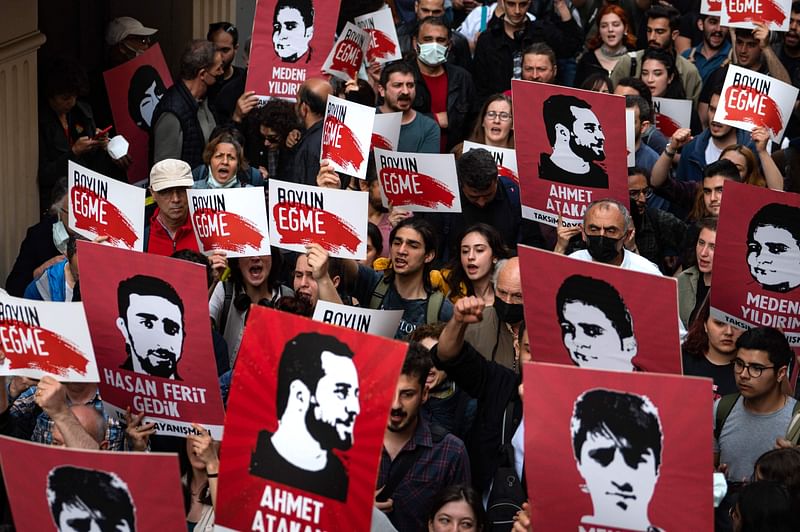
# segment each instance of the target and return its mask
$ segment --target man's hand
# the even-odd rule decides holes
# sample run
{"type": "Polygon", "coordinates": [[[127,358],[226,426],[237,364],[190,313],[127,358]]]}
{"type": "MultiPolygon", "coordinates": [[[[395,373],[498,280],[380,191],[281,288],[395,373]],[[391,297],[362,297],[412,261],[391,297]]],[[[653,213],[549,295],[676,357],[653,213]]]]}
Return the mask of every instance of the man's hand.
{"type": "Polygon", "coordinates": [[[215,250],[207,257],[208,261],[211,266],[213,275],[215,281],[219,281],[222,275],[228,266],[226,255],[226,252],[222,250],[215,250]]]}
{"type": "Polygon", "coordinates": [[[397,207],[391,207],[388,216],[388,220],[391,226],[394,227],[401,222],[413,214],[413,213],[404,209],[397,207]]]}
{"type": "Polygon", "coordinates": [[[328,252],[317,243],[313,243],[306,246],[307,254],[306,252],[308,265],[312,270],[312,275],[314,279],[318,281],[323,278],[329,275],[328,266],[329,256],[328,252]]]}
{"type": "Polygon", "coordinates": [[[467,296],[458,300],[454,306],[454,311],[453,318],[457,323],[466,324],[478,323],[483,319],[482,315],[485,307],[485,302],[482,298],[475,296],[467,296]]]}
{"type": "Polygon", "coordinates": [[[154,423],[142,423],[145,413],[136,414],[132,414],[129,406],[125,415],[126,427],[125,431],[130,445],[133,451],[142,452],[146,451],[150,435],[155,434],[156,430],[154,423]]]}
{"type": "Polygon", "coordinates": [[[233,114],[232,120],[235,122],[241,122],[248,113],[259,104],[260,98],[256,95],[255,91],[247,91],[239,97],[236,104],[236,108],[233,114]]]}
{"type": "Polygon", "coordinates": [[[301,132],[297,129],[292,129],[287,136],[285,142],[286,147],[291,149],[299,142],[302,136],[301,132]]]}
{"type": "Polygon", "coordinates": [[[783,448],[793,448],[798,447],[790,441],[784,438],[780,437],[776,439],[776,443],[775,447],[776,449],[783,448]]]}
{"type": "Polygon", "coordinates": [[[636,243],[635,234],[635,228],[632,227],[627,235],[624,240],[623,244],[626,250],[639,254],[638,248],[636,243]]]}
{"type": "Polygon", "coordinates": [[[14,376],[10,378],[9,389],[9,401],[12,402],[32,386],[36,386],[38,382],[36,379],[18,376],[14,376]]]}
{"type": "Polygon", "coordinates": [[[97,149],[107,143],[107,139],[104,143],[102,140],[94,140],[90,137],[83,136],[78,138],[72,146],[71,150],[75,156],[81,156],[97,149]]]}
{"type": "Polygon", "coordinates": [[[66,388],[52,376],[46,375],[39,382],[37,386],[37,390],[34,395],[36,403],[52,420],[68,411],[66,392],[66,388]]]}
{"type": "Polygon", "coordinates": [[[191,444],[191,452],[200,460],[205,464],[206,472],[212,474],[218,473],[219,469],[219,461],[217,453],[217,445],[212,438],[210,432],[201,426],[193,423],[192,426],[199,434],[188,434],[187,438],[191,444]]]}
{"type": "Polygon", "coordinates": [[[554,12],[559,15],[560,19],[564,22],[571,20],[572,15],[568,6],[565,0],[554,0],[553,5],[554,12]]]}
{"type": "MultiPolygon", "coordinates": [[[[393,512],[393,499],[390,498],[383,502],[375,501],[375,507],[379,510],[387,514],[393,512]]],[[[382,487],[375,491],[375,497],[377,497],[379,493],[384,489],[382,487]]]]}
{"type": "Polygon", "coordinates": [[[765,22],[753,21],[755,27],[753,30],[753,37],[758,41],[760,49],[764,50],[770,46],[769,39],[770,35],[770,31],[767,24],[765,22]]]}
{"type": "Polygon", "coordinates": [[[435,117],[438,124],[441,129],[447,129],[449,126],[449,122],[446,110],[436,113],[435,117]]]}
{"type": "Polygon", "coordinates": [[[133,163],[133,159],[129,155],[125,155],[117,159],[112,159],[113,163],[120,168],[127,171],[127,170],[131,165],[133,163]]]}
{"type": "Polygon", "coordinates": [[[331,162],[324,158],[320,163],[320,168],[316,178],[317,186],[324,188],[330,188],[341,189],[341,181],[331,162]]]}
{"type": "Polygon", "coordinates": [[[674,132],[669,142],[671,150],[677,150],[687,144],[692,140],[691,130],[687,128],[680,128],[674,132]]]}
{"type": "Polygon", "coordinates": [[[761,153],[766,152],[768,142],[770,138],[768,131],[766,127],[760,126],[756,126],[751,132],[751,138],[756,148],[756,152],[761,153]]]}
{"type": "Polygon", "coordinates": [[[557,224],[557,241],[554,250],[555,253],[566,254],[570,239],[581,232],[581,225],[570,226],[566,226],[563,220],[563,216],[559,213],[557,224]]]}
{"type": "Polygon", "coordinates": [[[36,268],[33,272],[33,280],[38,279],[44,272],[48,268],[54,264],[60,261],[64,260],[65,256],[63,255],[58,255],[51,258],[36,268]]]}
{"type": "Polygon", "coordinates": [[[514,519],[513,532],[528,532],[531,530],[530,511],[529,503],[525,501],[522,505],[522,509],[515,515],[514,519]]]}

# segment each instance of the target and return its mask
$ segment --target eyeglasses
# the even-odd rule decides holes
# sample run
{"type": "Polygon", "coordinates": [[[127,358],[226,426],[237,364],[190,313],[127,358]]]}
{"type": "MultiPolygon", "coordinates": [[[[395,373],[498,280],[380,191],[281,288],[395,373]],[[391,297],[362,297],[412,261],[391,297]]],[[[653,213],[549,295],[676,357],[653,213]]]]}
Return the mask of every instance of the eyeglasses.
{"type": "Polygon", "coordinates": [[[757,378],[761,376],[764,370],[769,369],[775,368],[775,366],[765,366],[754,364],[748,364],[737,358],[733,361],[735,373],[740,374],[746,369],[751,378],[757,378]]]}
{"type": "Polygon", "coordinates": [[[488,111],[485,116],[491,120],[498,118],[502,121],[507,121],[511,119],[512,115],[508,112],[504,112],[488,111]]]}
{"type": "Polygon", "coordinates": [[[648,187],[641,189],[629,189],[629,194],[630,198],[634,200],[638,198],[640,194],[644,194],[646,199],[650,199],[654,193],[652,187],[648,187]]]}
{"type": "Polygon", "coordinates": [[[270,143],[271,144],[275,144],[279,142],[280,140],[280,136],[278,135],[268,135],[264,137],[266,141],[270,143]]]}

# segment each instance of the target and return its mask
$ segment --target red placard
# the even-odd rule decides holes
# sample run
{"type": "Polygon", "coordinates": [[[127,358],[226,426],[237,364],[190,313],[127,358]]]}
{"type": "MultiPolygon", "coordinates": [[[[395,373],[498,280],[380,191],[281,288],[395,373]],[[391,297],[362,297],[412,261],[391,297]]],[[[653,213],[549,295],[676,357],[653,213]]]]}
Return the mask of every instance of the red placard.
{"type": "Polygon", "coordinates": [[[407,348],[405,344],[261,307],[252,307],[238,357],[228,405],[225,440],[221,452],[222,460],[216,523],[226,529],[245,530],[368,530],[374,501],[376,476],[387,418],[401,365],[407,348]]]}
{"type": "Polygon", "coordinates": [[[725,200],[721,207],[717,236],[711,294],[711,312],[714,317],[745,329],[755,326],[770,326],[782,329],[792,346],[800,347],[800,195],[780,192],[726,180],[724,188],[725,200]]]}
{"type": "Polygon", "coordinates": [[[121,417],[129,405],[133,411],[145,413],[148,420],[155,422],[158,433],[183,437],[192,430],[191,423],[197,423],[210,430],[215,440],[221,439],[224,416],[213,351],[208,313],[206,269],[204,265],[79,241],[81,287],[89,327],[100,373],[100,391],[107,408],[121,417]]]}
{"type": "Polygon", "coordinates": [[[43,445],[0,436],[0,456],[5,483],[16,530],[77,530],[67,524],[68,519],[81,520],[95,530],[135,531],[154,530],[182,530],[186,528],[186,520],[183,509],[178,460],[176,454],[90,451],[43,445]]]}
{"type": "Polygon", "coordinates": [[[626,204],[629,200],[627,188],[627,164],[625,100],[619,96],[568,88],[556,85],[512,80],[513,100],[526,104],[514,106],[515,141],[520,180],[523,217],[556,227],[558,215],[562,213],[565,223],[572,225],[580,223],[585,209],[594,199],[613,198],[626,204]]]}
{"type": "Polygon", "coordinates": [[[523,368],[525,427],[525,466],[533,529],[552,531],[613,531],[676,530],[713,531],[712,460],[709,444],[712,428],[712,380],[702,378],[592,370],[540,363],[525,363],[523,368]]]}
{"type": "Polygon", "coordinates": [[[148,154],[148,146],[152,115],[160,99],[173,82],[159,45],[156,43],[141,55],[105,72],[104,77],[115,126],[115,134],[122,134],[129,142],[128,154],[133,162],[126,172],[130,183],[144,183],[148,178],[150,169],[148,154]]]}
{"type": "Polygon", "coordinates": [[[520,245],[519,252],[527,328],[537,333],[529,335],[533,360],[596,369],[669,373],[682,374],[677,301],[677,284],[675,279],[638,272],[598,263],[574,259],[557,254],[520,245]]]}
{"type": "Polygon", "coordinates": [[[258,0],[255,11],[246,90],[255,92],[260,96],[278,97],[294,100],[301,84],[308,78],[321,75],[322,66],[333,45],[339,9],[340,0],[258,0]]]}

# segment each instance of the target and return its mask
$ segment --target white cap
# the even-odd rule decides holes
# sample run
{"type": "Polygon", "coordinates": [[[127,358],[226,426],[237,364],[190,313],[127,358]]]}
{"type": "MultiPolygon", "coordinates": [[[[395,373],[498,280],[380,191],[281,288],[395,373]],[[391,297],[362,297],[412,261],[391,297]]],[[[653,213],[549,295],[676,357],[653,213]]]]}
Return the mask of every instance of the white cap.
{"type": "Polygon", "coordinates": [[[150,187],[155,192],[170,188],[179,187],[191,188],[194,183],[190,165],[183,161],[176,159],[164,159],[153,166],[150,173],[150,187]]]}
{"type": "Polygon", "coordinates": [[[119,17],[111,21],[108,25],[106,33],[106,41],[109,46],[113,46],[119,43],[129,36],[132,35],[149,36],[154,34],[159,30],[143,26],[141,22],[134,18],[125,16],[126,17],[119,17]]]}

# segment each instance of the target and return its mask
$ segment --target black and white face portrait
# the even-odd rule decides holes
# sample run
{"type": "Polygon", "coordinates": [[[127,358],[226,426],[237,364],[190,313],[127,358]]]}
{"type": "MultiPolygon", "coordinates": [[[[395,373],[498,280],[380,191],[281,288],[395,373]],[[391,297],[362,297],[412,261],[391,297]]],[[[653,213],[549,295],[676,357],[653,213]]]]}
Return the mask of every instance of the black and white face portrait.
{"type": "Polygon", "coordinates": [[[72,466],[63,466],[52,469],[48,475],[47,496],[51,512],[56,528],[59,532],[132,532],[136,531],[135,520],[135,508],[127,485],[115,473],[85,469],[72,466]]]}
{"type": "Polygon", "coordinates": [[[788,292],[800,286],[800,209],[786,205],[774,203],[765,206],[757,212],[750,223],[747,246],[747,262],[751,276],[766,290],[777,292],[788,292]]]}
{"type": "Polygon", "coordinates": [[[582,522],[587,524],[631,530],[648,530],[652,525],[648,516],[648,507],[654,493],[659,476],[663,436],[657,409],[647,396],[605,390],[591,390],[581,395],[576,401],[571,422],[574,453],[578,470],[585,483],[580,488],[592,498],[593,514],[582,518],[582,522]]]}
{"type": "Polygon", "coordinates": [[[143,65],[137,69],[131,79],[128,94],[128,108],[130,116],[139,128],[149,132],[152,123],[152,119],[155,109],[166,90],[163,82],[157,71],[151,65],[143,65]]]}
{"type": "Polygon", "coordinates": [[[296,63],[310,52],[310,42],[313,36],[314,10],[311,0],[279,0],[276,6],[273,23],[273,32],[272,37],[275,54],[284,62],[296,63]]]}

